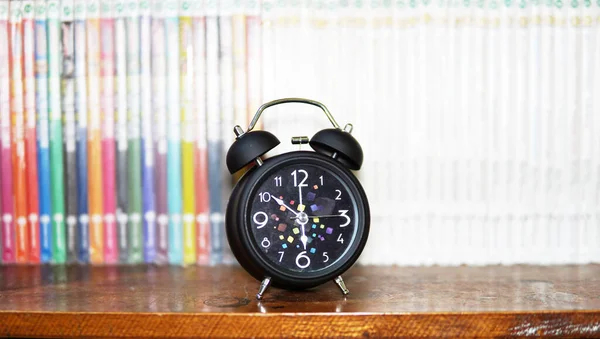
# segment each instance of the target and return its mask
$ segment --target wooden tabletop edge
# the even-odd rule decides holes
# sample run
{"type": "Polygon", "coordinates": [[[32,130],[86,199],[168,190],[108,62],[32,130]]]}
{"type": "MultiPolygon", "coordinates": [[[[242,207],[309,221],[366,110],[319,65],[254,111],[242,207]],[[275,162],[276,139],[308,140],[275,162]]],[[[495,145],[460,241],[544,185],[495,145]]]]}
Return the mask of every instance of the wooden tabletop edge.
{"type": "Polygon", "coordinates": [[[381,337],[404,336],[427,337],[524,337],[531,336],[600,338],[600,310],[549,310],[551,311],[493,312],[353,313],[197,313],[55,312],[22,312],[6,311],[0,312],[0,337],[52,337],[73,338],[80,337],[161,338],[246,337],[275,337],[288,336],[311,337],[361,337],[370,336],[381,337]]]}

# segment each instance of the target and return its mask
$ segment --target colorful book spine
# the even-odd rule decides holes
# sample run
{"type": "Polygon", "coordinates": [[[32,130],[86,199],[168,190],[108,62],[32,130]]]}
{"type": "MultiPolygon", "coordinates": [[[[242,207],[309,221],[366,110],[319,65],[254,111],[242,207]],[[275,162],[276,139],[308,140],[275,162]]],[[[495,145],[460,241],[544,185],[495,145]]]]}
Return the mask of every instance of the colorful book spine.
{"type": "Polygon", "coordinates": [[[66,186],[65,202],[66,208],[66,216],[67,262],[77,262],[79,244],[77,214],[78,210],[77,183],[76,130],[75,101],[75,84],[74,79],[75,73],[74,30],[73,22],[74,18],[73,7],[73,0],[63,0],[61,3],[61,45],[62,67],[61,71],[62,93],[62,106],[64,126],[64,178],[66,186]]]}
{"type": "Polygon", "coordinates": [[[194,156],[196,124],[195,115],[193,111],[194,89],[194,56],[195,52],[193,44],[193,35],[192,4],[190,0],[185,0],[180,3],[180,20],[179,25],[180,43],[180,86],[181,108],[181,123],[182,131],[181,152],[183,207],[183,264],[192,264],[196,262],[197,253],[196,249],[195,200],[194,156]]]}
{"type": "Polygon", "coordinates": [[[231,19],[232,29],[232,41],[233,71],[233,81],[234,125],[246,126],[248,124],[247,111],[247,101],[248,97],[247,88],[247,28],[246,4],[241,2],[235,2],[231,19]]]}
{"type": "MultiPolygon", "coordinates": [[[[231,139],[232,132],[231,126],[234,126],[235,117],[234,100],[235,102],[234,83],[234,67],[233,44],[233,1],[228,0],[219,2],[219,56],[220,96],[221,100],[220,105],[220,121],[221,133],[219,137],[219,143],[221,150],[217,153],[219,157],[218,162],[221,170],[220,179],[221,183],[220,206],[219,210],[221,222],[217,226],[222,230],[224,229],[223,220],[223,208],[231,192],[233,180],[225,166],[224,156],[229,148],[229,143],[224,142],[224,138],[231,139]]],[[[229,243],[225,241],[223,231],[220,236],[222,244],[223,257],[222,262],[226,264],[233,264],[235,260],[229,247],[229,243]]]]}
{"type": "Polygon", "coordinates": [[[39,198],[38,171],[36,131],[36,89],[35,66],[35,14],[34,1],[30,0],[25,0],[22,5],[23,11],[23,61],[24,95],[25,129],[25,148],[27,192],[27,215],[29,238],[29,248],[28,261],[31,263],[40,263],[40,240],[39,217],[39,198]]]}
{"type": "Polygon", "coordinates": [[[116,145],[115,140],[115,109],[114,96],[115,92],[114,85],[115,78],[114,51],[114,19],[113,14],[112,1],[104,0],[99,4],[101,5],[100,12],[101,17],[100,22],[101,74],[101,104],[102,126],[102,166],[103,198],[105,254],[105,263],[112,264],[118,262],[118,247],[116,223],[115,217],[116,209],[116,194],[115,183],[116,175],[115,152],[116,145]]]}
{"type": "Polygon", "coordinates": [[[63,160],[63,137],[62,118],[61,95],[61,30],[60,1],[56,0],[48,0],[47,5],[48,45],[48,62],[49,70],[48,75],[49,105],[50,131],[49,135],[50,147],[50,164],[52,208],[53,252],[52,260],[56,263],[65,263],[67,258],[66,247],[66,232],[64,223],[65,203],[64,171],[63,160]]]}
{"type": "Polygon", "coordinates": [[[119,0],[114,2],[113,14],[114,16],[114,42],[116,97],[115,103],[116,123],[115,125],[116,143],[116,198],[117,244],[119,256],[118,262],[125,263],[128,261],[128,236],[127,232],[128,216],[128,174],[127,176],[128,166],[127,113],[128,112],[127,101],[127,57],[126,53],[127,49],[127,39],[125,11],[125,5],[123,1],[119,0]]]}
{"type": "Polygon", "coordinates": [[[87,41],[86,36],[87,32],[86,27],[86,0],[74,0],[74,39],[75,43],[74,58],[75,105],[76,125],[76,152],[77,180],[76,184],[77,188],[77,216],[78,230],[77,237],[79,241],[79,245],[77,249],[79,262],[85,263],[89,262],[89,240],[90,236],[89,229],[88,202],[88,173],[87,142],[87,116],[88,112],[87,87],[87,41]]]}
{"type": "MultiPolygon", "coordinates": [[[[128,119],[127,123],[128,129],[128,148],[127,171],[128,192],[127,196],[128,202],[128,241],[129,255],[128,262],[133,263],[139,263],[143,261],[143,252],[142,211],[142,182],[141,177],[142,173],[141,158],[141,136],[140,128],[141,124],[140,99],[141,95],[140,72],[140,22],[139,1],[129,0],[126,5],[127,29],[127,75],[128,119]]],[[[149,87],[150,82],[143,85],[149,87]]]]}
{"type": "Polygon", "coordinates": [[[0,110],[0,130],[1,134],[0,139],[1,143],[0,148],[0,162],[2,186],[1,185],[2,217],[2,263],[13,263],[15,260],[15,240],[13,218],[14,207],[13,190],[11,130],[10,79],[10,64],[9,25],[9,5],[8,1],[2,1],[3,10],[0,14],[0,41],[4,41],[0,47],[0,110]]]}
{"type": "Polygon", "coordinates": [[[167,90],[166,77],[166,40],[164,10],[164,5],[162,0],[154,0],[152,4],[152,72],[154,123],[155,151],[155,167],[157,230],[156,263],[166,263],[168,260],[168,228],[169,220],[167,204],[167,120],[166,92],[167,90]]]}
{"type": "MultiPolygon", "coordinates": [[[[7,21],[9,9],[8,2],[2,1],[0,4],[0,79],[0,133],[1,129],[3,116],[3,111],[9,111],[9,98],[10,94],[6,92],[9,88],[8,69],[9,64],[8,59],[8,19],[7,21]]],[[[3,225],[0,225],[0,263],[2,263],[4,238],[3,235],[3,225]]],[[[2,176],[0,176],[0,220],[2,217],[2,176]]],[[[0,135],[0,171],[2,167],[1,160],[2,153],[1,150],[3,146],[3,140],[0,135]]]]}
{"type": "Polygon", "coordinates": [[[193,7],[194,11],[193,32],[194,68],[194,111],[196,115],[195,142],[195,166],[194,170],[195,182],[195,191],[197,239],[197,264],[202,265],[208,265],[210,262],[210,235],[209,212],[210,207],[208,193],[207,133],[206,116],[206,29],[204,13],[204,7],[202,1],[194,1],[193,7]]]}
{"type": "Polygon", "coordinates": [[[143,211],[144,255],[144,262],[151,263],[155,261],[156,251],[156,220],[154,183],[155,179],[154,160],[153,112],[152,99],[152,91],[153,87],[152,76],[152,51],[151,47],[152,35],[152,24],[151,7],[148,0],[142,0],[139,4],[140,16],[140,68],[141,94],[141,103],[142,145],[143,149],[142,156],[142,189],[143,211]]]}
{"type": "MultiPolygon", "coordinates": [[[[252,1],[248,1],[246,11],[246,79],[247,109],[247,123],[253,118],[255,112],[263,102],[262,93],[262,70],[261,66],[262,62],[262,19],[260,13],[260,2],[252,1]]],[[[257,128],[262,129],[262,120],[258,121],[257,128]]]]}
{"type": "Polygon", "coordinates": [[[221,124],[220,113],[221,109],[220,90],[219,63],[219,20],[216,2],[208,2],[206,6],[206,79],[207,132],[208,170],[210,209],[210,218],[211,256],[210,263],[212,265],[221,263],[223,259],[223,233],[222,194],[223,176],[222,157],[221,124]]]}
{"type": "Polygon", "coordinates": [[[103,180],[102,176],[103,170],[101,139],[101,131],[102,113],[100,99],[100,64],[101,60],[100,23],[99,17],[100,5],[99,0],[88,0],[86,10],[86,42],[88,82],[87,90],[88,96],[88,190],[88,201],[90,220],[89,254],[91,263],[104,263],[104,252],[103,193],[103,180]]]}
{"type": "Polygon", "coordinates": [[[167,192],[169,220],[169,243],[168,256],[170,264],[181,264],[183,260],[183,235],[181,215],[182,211],[182,188],[181,147],[180,91],[179,52],[179,30],[178,1],[171,0],[166,2],[166,10],[165,27],[167,42],[166,60],[167,68],[167,124],[168,128],[167,135],[168,142],[167,157],[167,192]]]}
{"type": "MultiPolygon", "coordinates": [[[[220,229],[225,229],[223,214],[224,207],[227,203],[227,199],[231,193],[234,180],[227,170],[225,164],[225,155],[229,149],[229,144],[223,140],[227,139],[231,139],[232,132],[230,127],[235,125],[235,106],[236,98],[234,81],[235,77],[234,70],[233,33],[233,16],[234,4],[232,0],[228,0],[219,2],[219,60],[221,108],[221,134],[219,139],[221,148],[219,163],[221,170],[221,193],[220,210],[221,218],[220,229]]],[[[221,238],[223,245],[223,264],[235,264],[235,259],[229,247],[229,242],[225,241],[224,233],[222,231],[221,238]]],[[[245,92],[243,97],[240,101],[245,101],[245,92]]],[[[246,92],[243,88],[239,91],[246,92]]]]}
{"type": "Polygon", "coordinates": [[[14,199],[15,239],[15,261],[18,263],[26,263],[28,258],[29,250],[29,239],[27,221],[27,178],[25,158],[24,122],[23,83],[23,48],[22,12],[21,1],[10,0],[10,7],[9,41],[10,51],[10,76],[11,80],[10,93],[11,99],[12,155],[14,199]]]}
{"type": "Polygon", "coordinates": [[[51,218],[52,212],[51,187],[50,166],[49,133],[48,68],[48,52],[47,37],[48,33],[47,24],[47,4],[43,1],[37,1],[35,4],[35,57],[36,97],[37,126],[37,147],[39,198],[40,242],[40,262],[45,263],[52,261],[53,249],[53,239],[51,218]]]}

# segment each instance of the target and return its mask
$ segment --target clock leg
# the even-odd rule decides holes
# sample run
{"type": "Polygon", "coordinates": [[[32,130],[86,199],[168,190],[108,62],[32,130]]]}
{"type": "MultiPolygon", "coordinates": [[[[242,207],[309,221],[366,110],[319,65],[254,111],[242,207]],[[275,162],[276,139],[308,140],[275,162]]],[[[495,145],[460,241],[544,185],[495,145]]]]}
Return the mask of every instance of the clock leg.
{"type": "Polygon", "coordinates": [[[347,289],[345,284],[341,276],[337,276],[334,280],[334,281],[341,290],[344,295],[345,295],[349,294],[349,290],[347,289]]]}
{"type": "Polygon", "coordinates": [[[260,300],[262,299],[264,294],[269,286],[271,281],[271,278],[269,277],[265,277],[263,281],[262,281],[258,292],[256,296],[257,299],[260,300]]]}

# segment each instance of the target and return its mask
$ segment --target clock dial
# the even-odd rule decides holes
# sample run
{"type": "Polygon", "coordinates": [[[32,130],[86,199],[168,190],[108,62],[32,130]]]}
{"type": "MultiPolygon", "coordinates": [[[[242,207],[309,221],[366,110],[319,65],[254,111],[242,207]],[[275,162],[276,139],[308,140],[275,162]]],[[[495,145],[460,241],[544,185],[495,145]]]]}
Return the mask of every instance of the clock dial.
{"type": "Polygon", "coordinates": [[[340,177],[328,169],[312,165],[295,164],[282,167],[264,178],[257,187],[251,201],[248,225],[256,247],[275,266],[295,272],[316,272],[330,267],[344,256],[355,240],[359,223],[356,199],[340,177]]]}

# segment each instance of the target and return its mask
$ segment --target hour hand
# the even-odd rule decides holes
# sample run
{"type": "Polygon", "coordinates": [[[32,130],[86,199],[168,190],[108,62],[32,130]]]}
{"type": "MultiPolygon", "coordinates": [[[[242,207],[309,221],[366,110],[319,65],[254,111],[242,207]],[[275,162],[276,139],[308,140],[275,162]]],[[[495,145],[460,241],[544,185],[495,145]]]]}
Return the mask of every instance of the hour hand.
{"type": "Polygon", "coordinates": [[[283,206],[290,211],[297,217],[299,216],[299,213],[295,211],[284,203],[283,200],[276,197],[269,193],[271,197],[278,205],[283,206]]]}

